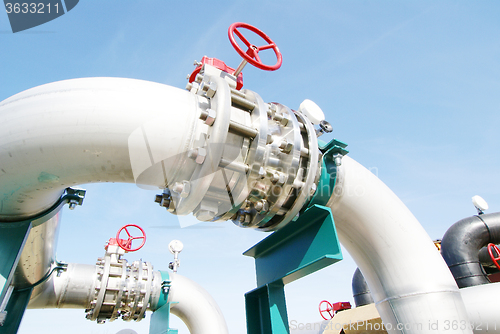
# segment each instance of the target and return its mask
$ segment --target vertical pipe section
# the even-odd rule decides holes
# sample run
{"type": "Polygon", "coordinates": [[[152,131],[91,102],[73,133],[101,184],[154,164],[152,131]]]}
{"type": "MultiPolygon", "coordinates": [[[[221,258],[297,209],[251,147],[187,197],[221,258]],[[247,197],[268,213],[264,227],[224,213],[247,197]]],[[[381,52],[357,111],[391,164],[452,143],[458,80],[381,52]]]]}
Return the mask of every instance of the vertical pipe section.
{"type": "Polygon", "coordinates": [[[355,303],[356,307],[358,307],[374,303],[371,293],[365,280],[358,267],[353,274],[352,283],[352,288],[353,296],[355,303]]]}
{"type": "Polygon", "coordinates": [[[367,282],[379,312],[390,333],[435,333],[440,332],[453,333],[473,333],[470,329],[446,327],[446,324],[463,321],[468,319],[464,304],[454,279],[430,238],[416,219],[398,197],[381,181],[369,171],[351,158],[344,157],[338,173],[334,193],[327,204],[332,210],[340,240],[356,262],[367,282]]]}

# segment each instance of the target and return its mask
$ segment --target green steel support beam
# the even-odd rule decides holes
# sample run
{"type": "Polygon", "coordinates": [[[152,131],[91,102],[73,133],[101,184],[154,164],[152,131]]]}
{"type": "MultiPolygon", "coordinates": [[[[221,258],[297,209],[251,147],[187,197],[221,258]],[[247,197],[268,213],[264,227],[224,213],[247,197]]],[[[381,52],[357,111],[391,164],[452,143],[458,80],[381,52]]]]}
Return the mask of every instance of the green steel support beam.
{"type": "Polygon", "coordinates": [[[283,282],[277,281],[263,286],[245,294],[245,300],[247,323],[247,333],[251,334],[255,333],[266,334],[289,334],[288,318],[287,313],[283,282]]]}
{"type": "Polygon", "coordinates": [[[247,334],[289,334],[284,285],[303,277],[341,260],[342,256],[332,215],[329,208],[318,205],[314,205],[302,213],[296,221],[291,222],[283,228],[275,232],[244,253],[244,255],[255,257],[255,262],[258,288],[245,294],[247,321],[247,334]]]}
{"type": "Polygon", "coordinates": [[[7,320],[0,328],[0,334],[12,334],[17,333],[19,327],[25,311],[30,300],[32,288],[26,288],[28,289],[18,290],[20,291],[14,290],[9,301],[7,305],[7,320]]]}
{"type": "MultiPolygon", "coordinates": [[[[0,223],[0,287],[1,291],[0,296],[0,305],[7,306],[8,301],[11,296],[7,293],[24,246],[32,226],[31,222],[24,222],[20,223],[0,223]]],[[[0,324],[3,324],[3,321],[6,316],[6,309],[0,309],[0,324]]]]}
{"type": "Polygon", "coordinates": [[[248,250],[243,254],[255,258],[255,262],[257,278],[257,285],[262,286],[280,280],[287,284],[332,264],[342,259],[341,250],[330,208],[318,205],[314,205],[306,210],[296,221],[292,221],[283,228],[275,232],[248,250]]]}
{"type": "Polygon", "coordinates": [[[284,289],[285,285],[341,260],[342,256],[333,218],[330,208],[325,206],[333,193],[336,180],[336,172],[343,156],[349,152],[345,150],[346,144],[335,139],[326,144],[322,144],[319,148],[323,155],[321,163],[321,174],[316,192],[295,221],[289,223],[245,252],[244,255],[253,257],[255,261],[258,288],[245,294],[247,329],[247,334],[289,334],[288,319],[284,289]]]}

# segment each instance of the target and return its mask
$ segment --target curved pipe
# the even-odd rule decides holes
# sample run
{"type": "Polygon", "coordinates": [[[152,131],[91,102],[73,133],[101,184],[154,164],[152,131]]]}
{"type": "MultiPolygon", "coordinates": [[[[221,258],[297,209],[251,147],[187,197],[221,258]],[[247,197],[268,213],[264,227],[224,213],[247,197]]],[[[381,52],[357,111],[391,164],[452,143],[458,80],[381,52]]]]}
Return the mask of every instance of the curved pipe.
{"type": "Polygon", "coordinates": [[[220,309],[213,298],[199,285],[193,281],[181,275],[173,273],[169,273],[171,284],[168,296],[168,302],[178,302],[172,305],[170,309],[171,313],[179,317],[187,326],[191,334],[227,334],[228,330],[224,318],[220,309]]]}
{"type": "Polygon", "coordinates": [[[186,157],[196,120],[200,116],[199,104],[207,100],[178,88],[146,81],[118,78],[88,78],[57,82],[36,87],[20,93],[0,102],[0,206],[0,222],[23,220],[46,210],[58,200],[65,188],[73,185],[97,182],[120,182],[133,183],[140,176],[140,184],[161,188],[175,173],[192,172],[186,165],[186,157]],[[146,155],[130,156],[134,152],[146,152],[146,155]],[[149,169],[147,175],[138,175],[137,171],[143,171],[149,169]],[[150,131],[150,124],[155,124],[155,131],[150,131]],[[141,140],[146,132],[148,141],[141,140]]]}
{"type": "MultiPolygon", "coordinates": [[[[396,195],[372,173],[349,157],[344,157],[337,175],[338,179],[332,196],[327,205],[331,208],[340,240],[351,255],[365,277],[383,322],[391,326],[391,333],[398,333],[397,324],[412,327],[404,333],[423,332],[418,330],[418,326],[425,326],[430,322],[437,322],[440,326],[444,326],[445,321],[458,321],[467,320],[467,314],[461,296],[454,279],[430,238],[416,219],[396,195]]],[[[451,329],[447,333],[471,333],[471,330],[451,329]]]]}
{"type": "Polygon", "coordinates": [[[353,274],[352,283],[352,292],[356,307],[362,306],[374,303],[372,296],[367,284],[359,268],[357,268],[353,274]]]}
{"type": "Polygon", "coordinates": [[[441,245],[441,253],[449,268],[456,280],[459,287],[461,288],[490,283],[479,259],[479,251],[490,242],[497,244],[500,243],[500,213],[493,213],[470,217],[460,220],[449,228],[443,237],[441,245]]]}

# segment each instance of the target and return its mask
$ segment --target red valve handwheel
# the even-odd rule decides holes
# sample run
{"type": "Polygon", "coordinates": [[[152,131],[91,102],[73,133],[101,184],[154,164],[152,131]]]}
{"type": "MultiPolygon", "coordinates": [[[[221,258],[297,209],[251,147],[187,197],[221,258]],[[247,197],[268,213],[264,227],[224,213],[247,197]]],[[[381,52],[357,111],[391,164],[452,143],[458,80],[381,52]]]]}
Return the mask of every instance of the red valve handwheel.
{"type": "Polygon", "coordinates": [[[500,249],[495,244],[491,243],[489,243],[487,247],[489,255],[496,267],[500,270],[500,265],[498,261],[500,261],[500,249]],[[493,254],[493,249],[496,253],[496,256],[494,255],[493,254]]]}
{"type": "Polygon", "coordinates": [[[325,300],[324,300],[320,302],[319,306],[319,310],[320,314],[324,320],[329,320],[333,318],[334,317],[333,308],[332,304],[325,300]],[[328,313],[329,317],[330,318],[325,317],[324,313],[328,313]],[[325,304],[326,306],[326,308],[322,309],[322,305],[325,304]]]}
{"type": "Polygon", "coordinates": [[[229,27],[228,34],[231,43],[240,56],[249,63],[261,69],[271,71],[279,69],[282,63],[282,55],[275,43],[261,30],[249,24],[241,22],[236,22],[229,27]],[[255,33],[265,40],[269,44],[261,46],[256,46],[250,43],[237,28],[245,28],[255,33]],[[275,65],[267,65],[262,62],[258,54],[258,52],[272,48],[277,58],[277,61],[275,65]],[[234,35],[237,35],[242,42],[249,48],[246,52],[237,43],[234,35]]]}
{"type": "Polygon", "coordinates": [[[117,243],[120,247],[126,251],[131,252],[136,251],[143,247],[145,243],[146,239],[146,235],[144,231],[140,226],[133,224],[129,224],[120,228],[117,233],[116,238],[117,243]],[[129,228],[132,227],[139,229],[142,234],[141,236],[133,237],[129,231],[128,228],[129,228]],[[137,239],[142,239],[142,243],[138,247],[132,248],[132,242],[135,240],[139,240],[137,239]],[[126,232],[128,238],[126,239],[122,239],[121,240],[120,235],[122,231],[126,232]]]}

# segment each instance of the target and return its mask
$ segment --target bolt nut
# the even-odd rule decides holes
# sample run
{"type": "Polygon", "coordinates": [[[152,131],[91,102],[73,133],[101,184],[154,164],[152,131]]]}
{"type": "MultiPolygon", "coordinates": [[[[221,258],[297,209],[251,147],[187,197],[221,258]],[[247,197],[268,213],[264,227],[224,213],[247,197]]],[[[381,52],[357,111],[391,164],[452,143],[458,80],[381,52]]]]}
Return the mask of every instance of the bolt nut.
{"type": "Polygon", "coordinates": [[[215,95],[217,88],[217,84],[214,82],[210,82],[208,86],[207,85],[207,90],[206,94],[207,98],[211,98],[215,95]]]}
{"type": "Polygon", "coordinates": [[[317,189],[317,188],[316,184],[313,183],[310,190],[310,196],[314,195],[317,189]]]}
{"type": "Polygon", "coordinates": [[[330,123],[325,120],[324,120],[320,122],[319,126],[322,131],[326,133],[331,133],[333,130],[333,128],[330,123]]]}
{"type": "Polygon", "coordinates": [[[266,174],[266,172],[264,168],[262,167],[260,167],[259,170],[258,174],[262,179],[266,174]]]}
{"type": "Polygon", "coordinates": [[[155,203],[161,203],[163,198],[163,195],[161,194],[157,194],[155,197],[155,203]]]}
{"type": "Polygon", "coordinates": [[[344,157],[340,154],[336,154],[332,157],[334,158],[334,162],[337,167],[341,166],[342,162],[342,157],[344,157]]]}
{"type": "Polygon", "coordinates": [[[207,109],[206,111],[208,115],[207,116],[205,120],[205,124],[212,126],[215,121],[216,117],[216,111],[212,109],[207,109]]]}
{"type": "Polygon", "coordinates": [[[254,207],[256,211],[260,213],[263,212],[267,212],[269,209],[269,205],[267,201],[263,199],[255,203],[254,207]]]}
{"type": "Polygon", "coordinates": [[[206,89],[205,84],[206,86],[206,82],[202,81],[199,85],[198,92],[197,90],[196,94],[201,96],[204,95],[206,89]]]}
{"type": "Polygon", "coordinates": [[[170,207],[171,199],[169,198],[163,198],[160,204],[160,206],[164,207],[168,209],[170,207]]]}
{"type": "Polygon", "coordinates": [[[280,185],[284,184],[286,180],[286,176],[284,173],[278,172],[274,172],[271,177],[271,181],[280,185]]]}
{"type": "Polygon", "coordinates": [[[289,120],[288,115],[284,114],[282,116],[282,120],[281,118],[280,122],[282,126],[286,126],[288,124],[289,120]]]}
{"type": "Polygon", "coordinates": [[[194,94],[196,94],[199,88],[199,83],[195,82],[193,82],[192,81],[191,86],[190,92],[194,94]]]}
{"type": "Polygon", "coordinates": [[[198,220],[203,221],[211,221],[215,216],[216,214],[217,213],[209,210],[198,210],[195,216],[198,220]]]}
{"type": "Polygon", "coordinates": [[[194,149],[190,151],[189,150],[188,157],[194,160],[198,164],[203,164],[207,155],[207,152],[205,148],[199,147],[201,148],[194,149]]]}
{"type": "Polygon", "coordinates": [[[280,145],[279,147],[282,151],[282,152],[287,154],[290,153],[293,148],[293,143],[288,142],[287,140],[283,140],[280,145]]]}
{"type": "Polygon", "coordinates": [[[178,194],[182,198],[184,198],[188,196],[190,191],[190,185],[189,181],[184,181],[181,183],[182,182],[177,182],[173,185],[172,190],[174,192],[178,194]]]}

